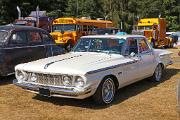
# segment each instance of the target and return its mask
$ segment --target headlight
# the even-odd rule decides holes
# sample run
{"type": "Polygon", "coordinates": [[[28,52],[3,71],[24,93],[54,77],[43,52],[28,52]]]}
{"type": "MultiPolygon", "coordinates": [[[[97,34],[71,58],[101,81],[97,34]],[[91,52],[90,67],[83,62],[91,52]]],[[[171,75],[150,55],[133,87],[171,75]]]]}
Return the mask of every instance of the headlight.
{"type": "Polygon", "coordinates": [[[83,78],[78,76],[78,77],[75,78],[75,83],[74,81],[75,87],[81,88],[79,87],[84,87],[85,83],[84,79],[83,78]]]}
{"type": "Polygon", "coordinates": [[[27,73],[19,70],[16,70],[15,75],[18,81],[22,81],[20,82],[27,80],[27,75],[28,77],[27,73]]]}
{"type": "Polygon", "coordinates": [[[62,80],[62,84],[65,86],[71,86],[72,84],[72,77],[68,76],[63,76],[62,80]]]}
{"type": "Polygon", "coordinates": [[[34,73],[32,73],[31,76],[30,80],[32,81],[30,82],[36,82],[37,80],[37,75],[34,73]]]}

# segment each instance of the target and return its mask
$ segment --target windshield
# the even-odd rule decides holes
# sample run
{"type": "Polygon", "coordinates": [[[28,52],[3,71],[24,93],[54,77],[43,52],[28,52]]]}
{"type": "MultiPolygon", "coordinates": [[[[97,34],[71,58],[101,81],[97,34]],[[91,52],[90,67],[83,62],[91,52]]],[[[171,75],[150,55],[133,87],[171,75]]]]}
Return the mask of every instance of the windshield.
{"type": "Polygon", "coordinates": [[[152,26],[138,26],[138,30],[151,30],[152,28],[152,26]]]}
{"type": "Polygon", "coordinates": [[[6,41],[8,34],[8,32],[6,31],[0,31],[0,41],[1,43],[6,41]]]}
{"type": "Polygon", "coordinates": [[[53,32],[56,31],[60,31],[58,32],[65,31],[75,31],[76,29],[76,25],[74,24],[57,24],[59,25],[54,25],[53,28],[53,32]]]}
{"type": "Polygon", "coordinates": [[[122,50],[125,42],[125,39],[119,39],[115,38],[117,39],[111,38],[81,38],[76,45],[73,50],[75,52],[96,52],[109,53],[122,54],[122,50]]]}

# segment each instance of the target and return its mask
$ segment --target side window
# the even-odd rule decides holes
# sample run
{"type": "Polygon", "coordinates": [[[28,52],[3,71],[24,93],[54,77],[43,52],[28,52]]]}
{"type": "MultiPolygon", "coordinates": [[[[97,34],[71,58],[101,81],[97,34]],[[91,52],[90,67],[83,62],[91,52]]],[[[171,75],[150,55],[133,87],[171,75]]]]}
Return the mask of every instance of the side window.
{"type": "Polygon", "coordinates": [[[26,44],[28,40],[27,39],[26,32],[24,31],[18,31],[14,33],[13,33],[11,37],[11,44],[26,44]]]}
{"type": "Polygon", "coordinates": [[[126,43],[125,54],[126,54],[130,55],[133,51],[135,54],[138,54],[138,51],[137,40],[133,38],[128,38],[126,43]]]}
{"type": "Polygon", "coordinates": [[[35,32],[31,31],[30,33],[29,31],[30,39],[30,43],[38,43],[42,42],[42,40],[40,34],[37,32],[35,32]]]}
{"type": "Polygon", "coordinates": [[[44,33],[42,33],[42,38],[44,42],[49,43],[54,41],[49,37],[50,36],[44,33]]]}
{"type": "Polygon", "coordinates": [[[81,31],[81,26],[80,25],[76,25],[76,29],[77,31],[81,31]]]}
{"type": "Polygon", "coordinates": [[[149,47],[148,44],[147,44],[145,39],[143,37],[141,40],[140,38],[139,45],[139,52],[142,53],[148,51],[149,51],[149,47]]]}
{"type": "Polygon", "coordinates": [[[87,31],[88,26],[86,25],[83,26],[83,31],[87,31]]]}

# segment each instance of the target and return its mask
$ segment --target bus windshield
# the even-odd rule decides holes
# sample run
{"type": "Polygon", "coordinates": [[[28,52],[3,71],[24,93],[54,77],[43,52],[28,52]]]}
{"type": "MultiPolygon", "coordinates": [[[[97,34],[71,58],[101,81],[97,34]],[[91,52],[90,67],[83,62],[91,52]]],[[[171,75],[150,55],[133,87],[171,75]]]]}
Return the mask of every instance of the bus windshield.
{"type": "Polygon", "coordinates": [[[152,26],[138,26],[138,30],[151,30],[152,28],[152,26]]]}
{"type": "Polygon", "coordinates": [[[76,29],[76,25],[74,24],[56,24],[58,25],[53,25],[53,32],[60,31],[58,32],[65,31],[75,31],[76,29]]]}

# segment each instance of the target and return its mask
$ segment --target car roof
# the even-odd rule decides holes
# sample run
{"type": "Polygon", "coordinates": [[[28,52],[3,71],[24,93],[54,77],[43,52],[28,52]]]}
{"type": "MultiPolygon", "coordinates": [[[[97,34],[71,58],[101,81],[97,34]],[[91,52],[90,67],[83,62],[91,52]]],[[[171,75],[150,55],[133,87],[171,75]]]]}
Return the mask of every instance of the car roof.
{"type": "Polygon", "coordinates": [[[6,25],[0,26],[0,30],[4,30],[8,31],[15,30],[34,30],[43,31],[44,33],[45,30],[35,27],[29,26],[15,25],[13,25],[9,24],[11,25],[6,25]]]}
{"type": "Polygon", "coordinates": [[[89,35],[87,36],[83,36],[80,38],[116,38],[123,39],[121,38],[125,39],[131,37],[136,37],[134,38],[139,37],[144,37],[145,39],[145,36],[141,35],[89,35]]]}

